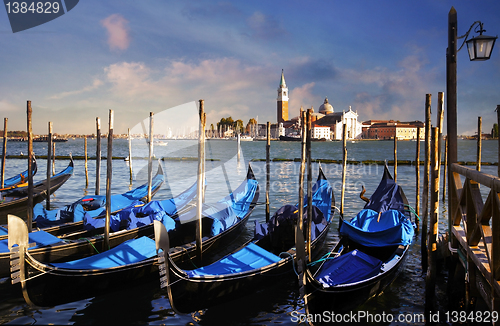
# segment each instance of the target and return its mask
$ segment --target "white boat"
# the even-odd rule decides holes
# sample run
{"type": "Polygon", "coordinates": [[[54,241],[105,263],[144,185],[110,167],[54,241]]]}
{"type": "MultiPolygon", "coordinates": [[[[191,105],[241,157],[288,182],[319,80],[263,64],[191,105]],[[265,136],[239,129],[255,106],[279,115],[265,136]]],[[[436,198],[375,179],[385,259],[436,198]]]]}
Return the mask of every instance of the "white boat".
{"type": "Polygon", "coordinates": [[[253,137],[246,135],[242,136],[240,136],[240,141],[253,141],[254,139],[253,137]]]}

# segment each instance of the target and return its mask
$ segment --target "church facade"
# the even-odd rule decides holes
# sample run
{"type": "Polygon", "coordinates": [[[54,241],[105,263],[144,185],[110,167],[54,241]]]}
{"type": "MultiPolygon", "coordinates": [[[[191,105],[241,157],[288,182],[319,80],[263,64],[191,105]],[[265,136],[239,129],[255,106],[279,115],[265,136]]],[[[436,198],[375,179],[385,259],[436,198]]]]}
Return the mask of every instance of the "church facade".
{"type": "MultiPolygon", "coordinates": [[[[312,114],[312,118],[313,138],[319,139],[338,140],[342,140],[342,125],[346,124],[347,139],[360,139],[362,135],[363,129],[362,123],[358,121],[358,114],[349,107],[349,111],[335,112],[333,107],[329,102],[327,97],[319,107],[319,111],[312,114]]],[[[301,123],[300,112],[304,109],[301,107],[299,111],[299,115],[288,121],[289,110],[288,109],[288,89],[286,85],[283,70],[282,71],[280,83],[278,88],[277,107],[277,124],[275,128],[277,137],[282,136],[296,136],[300,135],[301,123]]]]}

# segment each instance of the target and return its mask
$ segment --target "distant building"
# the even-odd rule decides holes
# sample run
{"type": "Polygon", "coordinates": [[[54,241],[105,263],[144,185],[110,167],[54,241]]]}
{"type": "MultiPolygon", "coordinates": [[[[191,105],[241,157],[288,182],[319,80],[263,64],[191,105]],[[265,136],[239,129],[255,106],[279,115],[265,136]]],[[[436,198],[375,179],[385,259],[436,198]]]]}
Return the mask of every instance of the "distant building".
{"type": "Polygon", "coordinates": [[[394,139],[395,137],[399,140],[408,140],[417,139],[417,128],[421,127],[420,135],[420,139],[424,139],[424,130],[425,124],[420,121],[403,122],[391,120],[370,120],[363,122],[362,139],[394,139]]]}
{"type": "Polygon", "coordinates": [[[278,90],[277,105],[277,124],[282,123],[286,121],[288,121],[288,89],[286,85],[283,69],[282,71],[280,83],[278,90]]]}
{"type": "Polygon", "coordinates": [[[349,107],[349,110],[345,112],[334,112],[333,106],[329,102],[327,98],[325,98],[324,103],[319,108],[319,114],[316,115],[315,123],[319,125],[331,127],[331,135],[330,139],[337,140],[342,140],[342,125],[346,123],[346,133],[347,139],[357,139],[361,138],[362,132],[362,124],[358,120],[358,114],[349,107]]]}
{"type": "Polygon", "coordinates": [[[313,128],[312,138],[315,139],[327,139],[327,140],[331,139],[331,128],[327,126],[323,126],[315,125],[313,128]]]}

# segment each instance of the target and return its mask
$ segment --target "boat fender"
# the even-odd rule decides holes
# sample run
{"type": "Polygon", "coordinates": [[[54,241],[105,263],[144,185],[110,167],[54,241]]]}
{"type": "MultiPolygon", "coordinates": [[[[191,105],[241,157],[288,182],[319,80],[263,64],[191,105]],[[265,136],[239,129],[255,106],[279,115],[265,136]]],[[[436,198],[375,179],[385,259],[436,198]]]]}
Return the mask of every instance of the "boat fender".
{"type": "Polygon", "coordinates": [[[386,272],[390,270],[400,261],[401,257],[402,256],[395,255],[391,260],[386,263],[382,264],[381,268],[381,272],[385,273],[386,272]]]}

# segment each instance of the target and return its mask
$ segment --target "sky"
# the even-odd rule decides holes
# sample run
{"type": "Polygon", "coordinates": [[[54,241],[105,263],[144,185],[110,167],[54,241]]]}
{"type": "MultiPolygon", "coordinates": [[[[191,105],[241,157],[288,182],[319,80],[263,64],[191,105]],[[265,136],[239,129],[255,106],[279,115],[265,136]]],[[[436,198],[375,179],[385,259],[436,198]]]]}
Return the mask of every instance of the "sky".
{"type": "MultiPolygon", "coordinates": [[[[500,2],[496,0],[472,1],[429,0],[411,1],[392,0],[252,1],[180,1],[82,0],[71,11],[45,24],[16,33],[12,32],[6,10],[0,8],[0,114],[8,118],[8,130],[26,130],[26,104],[31,100],[33,111],[33,133],[45,134],[50,120],[55,133],[94,134],[96,117],[100,117],[102,126],[107,125],[109,110],[114,111],[114,133],[124,133],[148,116],[175,107],[181,114],[154,128],[155,133],[183,121],[182,108],[188,102],[192,108],[203,98],[208,128],[225,116],[243,120],[244,124],[254,117],[259,123],[276,122],[276,99],[282,68],[288,89],[290,118],[298,115],[300,107],[318,109],[326,96],[336,112],[352,109],[358,113],[358,120],[391,119],[403,121],[424,120],[426,93],[432,96],[432,119],[435,126],[438,92],[446,92],[446,55],[449,12],[452,6],[458,11],[458,36],[464,35],[475,21],[484,22],[485,34],[495,36],[500,33],[500,2]]],[[[489,61],[469,62],[466,46],[457,55],[457,88],[458,134],[475,134],[478,116],[482,117],[484,132],[489,132],[497,119],[495,108],[500,102],[500,45],[496,45],[489,61]]]]}

